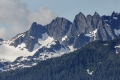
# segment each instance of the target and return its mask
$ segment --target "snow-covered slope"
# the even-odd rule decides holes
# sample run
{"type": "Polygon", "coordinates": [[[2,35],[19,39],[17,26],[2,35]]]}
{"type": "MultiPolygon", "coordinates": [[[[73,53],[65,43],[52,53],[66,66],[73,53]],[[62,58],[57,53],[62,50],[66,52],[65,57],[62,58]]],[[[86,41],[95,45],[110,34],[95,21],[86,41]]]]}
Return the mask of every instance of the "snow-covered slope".
{"type": "Polygon", "coordinates": [[[23,43],[17,46],[18,47],[10,46],[8,43],[7,45],[8,41],[3,41],[2,45],[0,45],[0,56],[1,54],[0,59],[4,58],[2,59],[5,59],[11,61],[11,62],[15,60],[17,57],[22,56],[32,56],[34,54],[34,50],[33,52],[29,52],[25,47],[26,47],[25,43],[23,43]]]}
{"type": "MultiPolygon", "coordinates": [[[[16,46],[16,47],[11,45],[11,43],[14,43],[16,39],[20,38],[21,37],[25,38],[24,37],[23,35],[21,36],[21,34],[17,35],[17,37],[10,39],[12,40],[1,41],[0,50],[0,62],[2,66],[0,66],[0,71],[5,71],[14,70],[19,68],[30,67],[35,65],[42,60],[44,60],[55,57],[58,57],[64,54],[74,50],[74,49],[73,47],[71,51],[71,48],[67,47],[65,47],[58,42],[58,41],[53,39],[52,37],[48,36],[48,35],[46,32],[42,34],[42,38],[38,38],[37,41],[38,42],[34,44],[34,46],[33,51],[29,51],[26,47],[26,44],[24,42],[16,46]],[[6,63],[8,64],[5,64],[6,63]]],[[[36,39],[35,37],[34,39],[36,39]]],[[[33,37],[32,38],[33,40],[33,37]]]]}

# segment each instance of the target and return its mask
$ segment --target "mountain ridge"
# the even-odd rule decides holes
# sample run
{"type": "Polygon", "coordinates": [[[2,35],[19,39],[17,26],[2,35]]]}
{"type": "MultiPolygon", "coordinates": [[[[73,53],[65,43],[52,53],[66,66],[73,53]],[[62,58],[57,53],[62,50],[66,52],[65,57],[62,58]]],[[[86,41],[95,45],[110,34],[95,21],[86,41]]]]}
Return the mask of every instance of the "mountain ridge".
{"type": "Polygon", "coordinates": [[[1,39],[1,43],[0,47],[2,51],[4,49],[9,50],[4,54],[2,52],[0,53],[4,56],[1,57],[8,59],[8,58],[5,54],[12,53],[14,53],[10,56],[14,56],[12,55],[17,54],[11,59],[14,59],[13,62],[5,62],[8,64],[0,63],[2,65],[1,68],[4,72],[5,71],[9,70],[14,69],[12,70],[20,68],[29,67],[38,63],[42,60],[45,60],[53,57],[57,57],[69,52],[73,51],[80,48],[84,45],[90,42],[97,40],[104,40],[102,41],[112,40],[118,37],[120,33],[119,31],[120,29],[120,22],[119,24],[120,18],[120,14],[113,12],[111,16],[101,16],[96,12],[95,11],[94,15],[89,15],[85,16],[82,12],[79,12],[75,17],[74,21],[72,22],[64,18],[60,17],[58,17],[55,19],[50,23],[44,26],[41,25],[34,22],[33,23],[28,31],[21,33],[9,40],[3,41],[1,39]],[[12,49],[12,52],[9,51],[12,49]]]}
{"type": "Polygon", "coordinates": [[[31,68],[21,69],[16,70],[7,72],[4,72],[0,74],[0,79],[3,80],[24,80],[62,80],[60,79],[65,80],[119,80],[120,78],[119,74],[120,54],[120,37],[118,38],[113,40],[107,41],[94,41],[89,43],[85,45],[79,49],[71,53],[63,55],[60,57],[55,58],[42,61],[37,65],[31,68]],[[117,50],[118,52],[118,53],[116,52],[117,50]]]}

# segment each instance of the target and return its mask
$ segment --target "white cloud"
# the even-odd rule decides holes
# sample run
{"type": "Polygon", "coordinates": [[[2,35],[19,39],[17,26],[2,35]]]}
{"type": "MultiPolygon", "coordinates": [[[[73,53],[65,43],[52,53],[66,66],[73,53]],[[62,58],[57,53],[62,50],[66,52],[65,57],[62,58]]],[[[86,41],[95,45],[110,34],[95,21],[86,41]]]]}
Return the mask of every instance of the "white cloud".
{"type": "Polygon", "coordinates": [[[39,12],[40,13],[32,12],[30,13],[28,17],[29,22],[31,23],[35,21],[37,21],[39,23],[43,25],[46,25],[48,23],[57,16],[57,15],[52,12],[52,11],[45,7],[40,7],[39,12]]]}
{"type": "MultiPolygon", "coordinates": [[[[43,25],[47,24],[58,15],[55,15],[52,11],[47,8],[43,7],[40,7],[40,8],[39,12],[33,12],[32,10],[28,9],[27,4],[22,0],[0,0],[0,24],[5,24],[9,25],[11,30],[8,32],[12,32],[10,33],[14,35],[11,36],[14,36],[19,33],[21,33],[29,29],[31,24],[33,23],[31,22],[36,22],[43,25]]],[[[3,34],[2,32],[1,34],[3,34]]]]}
{"type": "Polygon", "coordinates": [[[0,38],[7,39],[9,38],[8,35],[7,31],[3,28],[1,26],[0,28],[0,38]]]}

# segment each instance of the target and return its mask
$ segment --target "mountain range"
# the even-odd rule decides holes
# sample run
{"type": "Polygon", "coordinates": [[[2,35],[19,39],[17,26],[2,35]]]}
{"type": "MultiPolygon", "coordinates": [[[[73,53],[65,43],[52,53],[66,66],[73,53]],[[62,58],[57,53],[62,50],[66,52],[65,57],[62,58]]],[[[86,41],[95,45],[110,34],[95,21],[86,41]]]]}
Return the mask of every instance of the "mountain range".
{"type": "MultiPolygon", "coordinates": [[[[8,40],[6,40],[0,39],[0,56],[1,54],[0,61],[0,70],[1,72],[5,71],[14,70],[27,67],[31,67],[36,65],[41,61],[55,57],[58,57],[78,49],[87,44],[90,42],[98,40],[103,41],[109,41],[118,38],[120,34],[120,13],[113,12],[110,16],[106,16],[106,15],[101,16],[96,12],[95,11],[94,15],[88,15],[86,16],[81,12],[75,16],[75,18],[72,22],[62,17],[57,17],[56,19],[52,20],[52,22],[44,26],[39,24],[35,22],[33,22],[29,30],[25,32],[19,34],[12,38],[8,40]]],[[[116,50],[116,53],[119,53],[119,50],[116,50]]]]}
{"type": "Polygon", "coordinates": [[[0,80],[120,80],[120,43],[120,37],[114,40],[106,41],[94,41],[89,43],[85,45],[79,49],[78,49],[73,52],[66,54],[65,54],[60,57],[58,57],[39,62],[37,65],[30,68],[26,68],[22,69],[13,70],[6,72],[4,72],[0,73],[0,80]]]}

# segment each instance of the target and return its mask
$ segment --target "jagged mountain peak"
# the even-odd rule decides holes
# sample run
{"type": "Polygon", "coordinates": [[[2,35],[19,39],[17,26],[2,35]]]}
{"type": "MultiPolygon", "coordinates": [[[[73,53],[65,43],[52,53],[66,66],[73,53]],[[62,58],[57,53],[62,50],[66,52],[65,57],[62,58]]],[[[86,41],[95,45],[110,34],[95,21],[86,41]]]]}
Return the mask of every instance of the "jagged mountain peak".
{"type": "Polygon", "coordinates": [[[53,20],[68,20],[62,17],[57,17],[53,20]]]}
{"type": "Polygon", "coordinates": [[[62,17],[58,17],[54,19],[53,19],[51,23],[50,23],[47,25],[52,24],[61,24],[67,22],[72,24],[72,22],[71,22],[67,19],[62,17]]]}
{"type": "Polygon", "coordinates": [[[44,31],[46,31],[44,26],[41,25],[36,23],[37,22],[33,22],[31,26],[31,27],[28,32],[29,34],[29,35],[33,36],[38,35],[44,33],[46,32],[44,31]]]}
{"type": "Polygon", "coordinates": [[[81,12],[80,11],[78,15],[80,16],[84,16],[85,15],[81,12]]]}
{"type": "Polygon", "coordinates": [[[50,24],[46,25],[45,28],[46,28],[49,35],[50,36],[59,41],[60,41],[62,37],[64,37],[67,33],[69,29],[71,24],[73,23],[68,20],[62,17],[57,17],[57,18],[53,20],[50,24]]]}
{"type": "Polygon", "coordinates": [[[75,22],[76,21],[85,19],[85,15],[81,12],[78,12],[80,13],[76,15],[74,21],[75,22]]]}
{"type": "Polygon", "coordinates": [[[37,22],[33,22],[32,25],[33,26],[37,26],[37,22]]]}
{"type": "Polygon", "coordinates": [[[113,11],[111,15],[112,16],[119,15],[120,13],[118,13],[114,11],[113,11]]]}
{"type": "Polygon", "coordinates": [[[37,22],[33,22],[29,30],[32,30],[40,28],[41,29],[45,27],[40,24],[37,24],[37,22]]]}
{"type": "Polygon", "coordinates": [[[120,13],[114,12],[111,14],[111,20],[112,18],[114,22],[115,21],[118,19],[120,20],[120,13]]]}
{"type": "Polygon", "coordinates": [[[96,11],[93,16],[93,20],[95,21],[99,21],[101,18],[101,17],[96,11]]]}
{"type": "Polygon", "coordinates": [[[72,36],[76,36],[81,33],[84,33],[85,32],[85,28],[87,28],[87,24],[85,15],[81,12],[78,12],[80,13],[76,15],[74,19],[73,23],[70,28],[68,35],[69,33],[69,35],[72,34],[72,36]]]}
{"type": "Polygon", "coordinates": [[[96,11],[93,16],[100,16],[96,11]]]}
{"type": "Polygon", "coordinates": [[[74,28],[75,26],[78,30],[79,28],[80,27],[86,27],[86,19],[85,15],[81,12],[80,13],[76,15],[74,20],[73,22],[74,28]],[[85,26],[82,26],[83,25],[85,26]]]}

